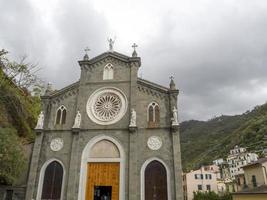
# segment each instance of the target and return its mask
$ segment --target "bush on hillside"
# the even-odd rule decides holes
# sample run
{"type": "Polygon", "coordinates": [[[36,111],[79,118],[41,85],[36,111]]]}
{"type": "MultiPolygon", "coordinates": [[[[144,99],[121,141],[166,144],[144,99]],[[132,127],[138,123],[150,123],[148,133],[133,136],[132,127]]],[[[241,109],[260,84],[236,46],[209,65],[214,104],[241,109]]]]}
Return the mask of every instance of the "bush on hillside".
{"type": "Polygon", "coordinates": [[[15,129],[11,128],[0,128],[0,184],[6,185],[10,185],[13,184],[23,171],[25,167],[26,162],[25,157],[23,151],[22,145],[20,141],[15,129]]]}
{"type": "Polygon", "coordinates": [[[227,193],[221,196],[212,191],[210,192],[194,192],[194,195],[193,200],[232,200],[232,198],[231,194],[227,193]]]}

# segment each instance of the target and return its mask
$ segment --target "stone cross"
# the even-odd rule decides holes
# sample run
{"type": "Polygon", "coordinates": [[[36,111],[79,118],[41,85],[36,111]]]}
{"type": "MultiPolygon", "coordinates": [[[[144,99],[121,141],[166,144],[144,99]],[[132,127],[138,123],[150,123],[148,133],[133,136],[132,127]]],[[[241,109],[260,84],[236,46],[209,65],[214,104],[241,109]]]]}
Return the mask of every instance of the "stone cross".
{"type": "Polygon", "coordinates": [[[89,47],[87,47],[83,50],[87,53],[86,54],[90,51],[89,47]]]}
{"type": "Polygon", "coordinates": [[[134,50],[135,51],[138,46],[135,42],[132,46],[134,50]]]}

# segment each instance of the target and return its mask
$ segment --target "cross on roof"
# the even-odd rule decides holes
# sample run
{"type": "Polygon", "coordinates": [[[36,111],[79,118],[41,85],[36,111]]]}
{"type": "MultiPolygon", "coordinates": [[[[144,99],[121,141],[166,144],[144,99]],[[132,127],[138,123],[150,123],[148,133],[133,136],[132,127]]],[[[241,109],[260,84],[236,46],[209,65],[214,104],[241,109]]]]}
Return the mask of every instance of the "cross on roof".
{"type": "Polygon", "coordinates": [[[170,76],[170,79],[173,80],[174,80],[174,76],[170,76]]]}
{"type": "Polygon", "coordinates": [[[138,46],[135,42],[132,46],[134,50],[135,51],[138,46]]]}
{"type": "Polygon", "coordinates": [[[87,47],[83,50],[87,53],[86,54],[90,51],[89,47],[87,47]]]}

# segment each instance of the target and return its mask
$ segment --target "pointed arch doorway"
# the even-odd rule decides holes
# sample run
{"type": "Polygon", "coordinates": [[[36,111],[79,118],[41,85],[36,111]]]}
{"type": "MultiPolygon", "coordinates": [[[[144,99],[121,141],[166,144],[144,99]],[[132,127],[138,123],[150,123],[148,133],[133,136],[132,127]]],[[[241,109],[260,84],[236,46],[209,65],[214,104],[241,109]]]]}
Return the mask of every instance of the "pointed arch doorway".
{"type": "Polygon", "coordinates": [[[141,169],[141,200],[171,200],[170,181],[170,175],[169,170],[167,166],[161,159],[157,158],[149,158],[143,165],[141,169]]]}
{"type": "Polygon", "coordinates": [[[82,156],[81,171],[80,176],[79,199],[84,200],[116,200],[123,199],[124,193],[124,153],[120,145],[117,141],[110,137],[106,136],[99,136],[92,139],[86,146],[83,152],[82,156]]]}

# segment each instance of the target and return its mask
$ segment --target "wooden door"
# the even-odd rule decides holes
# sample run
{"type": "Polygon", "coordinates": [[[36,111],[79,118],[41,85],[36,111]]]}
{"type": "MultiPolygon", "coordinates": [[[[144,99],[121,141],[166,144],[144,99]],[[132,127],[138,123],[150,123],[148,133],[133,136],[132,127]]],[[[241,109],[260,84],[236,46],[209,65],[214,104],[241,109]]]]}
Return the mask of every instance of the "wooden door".
{"type": "Polygon", "coordinates": [[[165,167],[159,162],[157,161],[151,161],[153,162],[149,163],[145,170],[145,200],[167,200],[167,176],[165,167]]]}
{"type": "Polygon", "coordinates": [[[42,194],[41,199],[57,200],[61,198],[61,192],[63,176],[63,169],[61,165],[61,164],[56,161],[52,161],[47,167],[45,171],[43,183],[42,194]]]}
{"type": "Polygon", "coordinates": [[[86,200],[94,200],[95,190],[96,187],[103,186],[111,186],[111,199],[114,200],[119,200],[119,188],[120,168],[120,163],[88,163],[87,166],[87,177],[86,196],[86,200]]]}

